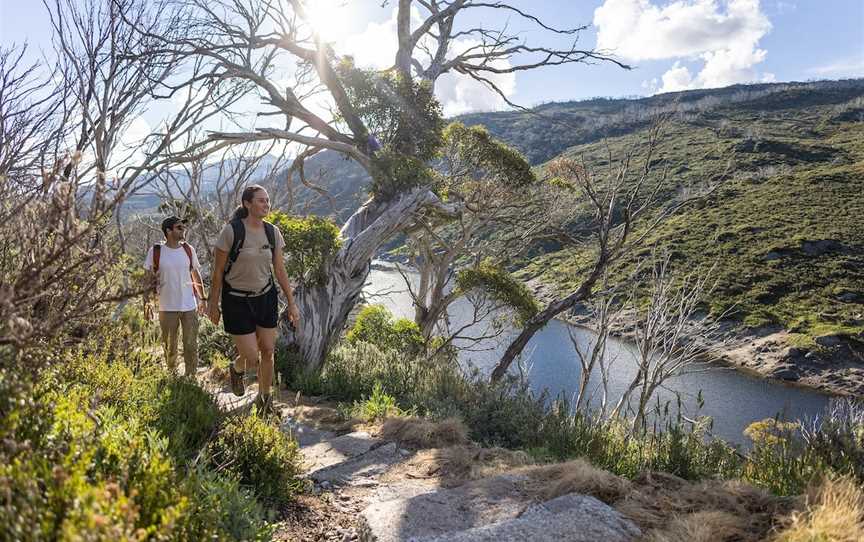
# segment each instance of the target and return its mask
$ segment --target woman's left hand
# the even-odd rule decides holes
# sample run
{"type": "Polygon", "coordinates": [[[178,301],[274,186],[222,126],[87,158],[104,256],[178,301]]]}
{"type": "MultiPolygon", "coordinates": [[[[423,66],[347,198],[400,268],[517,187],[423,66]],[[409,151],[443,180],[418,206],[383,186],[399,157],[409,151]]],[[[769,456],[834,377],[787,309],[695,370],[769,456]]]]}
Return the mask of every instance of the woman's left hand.
{"type": "Polygon", "coordinates": [[[288,319],[296,330],[297,326],[298,327],[300,319],[300,314],[297,305],[292,303],[288,308],[288,319]]]}

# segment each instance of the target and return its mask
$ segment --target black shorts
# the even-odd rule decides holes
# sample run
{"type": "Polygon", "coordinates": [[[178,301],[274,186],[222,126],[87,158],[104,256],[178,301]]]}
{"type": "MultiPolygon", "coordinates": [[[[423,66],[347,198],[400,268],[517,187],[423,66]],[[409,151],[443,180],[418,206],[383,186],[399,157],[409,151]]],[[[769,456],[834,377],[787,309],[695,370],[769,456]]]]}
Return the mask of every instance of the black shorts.
{"type": "Polygon", "coordinates": [[[278,306],[277,290],[274,284],[267,293],[253,297],[247,297],[232,295],[223,290],[221,299],[224,327],[226,332],[232,335],[244,335],[256,332],[256,327],[267,328],[277,328],[278,306]]]}

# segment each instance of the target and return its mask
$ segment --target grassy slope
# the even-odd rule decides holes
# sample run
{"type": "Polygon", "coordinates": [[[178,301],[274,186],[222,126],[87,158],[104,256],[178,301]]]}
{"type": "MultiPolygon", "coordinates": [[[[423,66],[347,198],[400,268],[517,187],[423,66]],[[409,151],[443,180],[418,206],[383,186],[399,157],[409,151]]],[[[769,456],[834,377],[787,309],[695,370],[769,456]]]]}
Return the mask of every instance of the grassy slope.
{"type": "MultiPolygon", "coordinates": [[[[798,332],[803,343],[825,333],[856,333],[864,331],[864,128],[861,89],[831,91],[806,89],[789,90],[750,102],[722,107],[674,122],[666,132],[659,153],[669,166],[669,177],[662,199],[675,196],[676,186],[699,185],[706,180],[725,178],[722,186],[703,207],[684,210],[650,234],[649,241],[672,251],[677,264],[684,270],[717,262],[719,285],[713,300],[714,309],[723,309],[736,304],[737,316],[750,326],[777,323],[798,332]],[[820,247],[807,242],[829,240],[820,247]]],[[[537,276],[564,289],[579,281],[574,271],[586,256],[574,250],[562,250],[536,258],[520,273],[524,277],[537,276]]],[[[604,144],[594,143],[571,148],[563,154],[583,156],[596,167],[603,167],[604,144]]],[[[606,140],[615,155],[620,156],[628,143],[644,135],[644,130],[606,140]]]]}

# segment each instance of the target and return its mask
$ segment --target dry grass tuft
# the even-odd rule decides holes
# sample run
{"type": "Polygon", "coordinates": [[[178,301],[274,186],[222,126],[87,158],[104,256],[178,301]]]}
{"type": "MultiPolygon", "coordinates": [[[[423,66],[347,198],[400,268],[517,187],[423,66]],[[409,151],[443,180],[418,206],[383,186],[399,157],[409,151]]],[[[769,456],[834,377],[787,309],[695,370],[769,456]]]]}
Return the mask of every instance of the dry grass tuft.
{"type": "Polygon", "coordinates": [[[397,441],[417,449],[438,448],[467,444],[469,441],[467,428],[462,421],[457,418],[449,418],[439,422],[435,422],[415,417],[389,417],[384,420],[381,430],[380,435],[384,439],[397,441]]]}
{"type": "Polygon", "coordinates": [[[701,511],[674,518],[666,528],[661,531],[655,530],[647,535],[646,542],[713,542],[723,540],[746,540],[748,536],[741,518],[731,513],[720,511],[701,511]]]}
{"type": "Polygon", "coordinates": [[[806,509],[790,515],[787,526],[774,538],[775,542],[798,542],[813,541],[856,542],[864,540],[864,490],[850,478],[841,478],[833,480],[829,479],[825,481],[808,496],[806,509]]]}
{"type": "Polygon", "coordinates": [[[788,512],[791,507],[790,499],[773,496],[768,492],[739,481],[709,481],[693,484],[671,474],[652,472],[647,472],[634,481],[636,487],[615,506],[621,513],[639,525],[649,540],[666,541],[688,540],[737,541],[762,541],[774,525],[776,518],[788,512]]]}
{"type": "Polygon", "coordinates": [[[528,490],[535,492],[545,500],[572,493],[591,495],[608,504],[612,504],[620,499],[630,491],[631,486],[630,482],[609,472],[595,467],[583,460],[579,459],[572,461],[532,468],[526,472],[532,481],[528,490]]]}

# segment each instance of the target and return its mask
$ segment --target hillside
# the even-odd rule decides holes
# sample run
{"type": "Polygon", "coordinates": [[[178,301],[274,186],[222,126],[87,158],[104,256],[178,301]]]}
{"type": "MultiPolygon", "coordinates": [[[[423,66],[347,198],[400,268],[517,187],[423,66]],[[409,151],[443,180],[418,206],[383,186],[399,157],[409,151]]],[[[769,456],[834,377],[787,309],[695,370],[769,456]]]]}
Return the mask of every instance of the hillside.
{"type": "MultiPolygon", "coordinates": [[[[671,172],[659,200],[674,198],[688,186],[698,186],[707,180],[718,180],[722,186],[702,207],[686,209],[667,221],[648,237],[649,243],[668,247],[682,268],[691,268],[717,261],[720,281],[714,308],[721,311],[735,304],[744,322],[753,327],[776,322],[809,333],[858,329],[864,322],[864,226],[860,221],[864,208],[864,124],[855,116],[864,114],[864,86],[856,95],[805,90],[779,93],[746,103],[724,106],[668,125],[657,155],[671,172]]],[[[534,259],[525,271],[566,287],[578,279],[567,273],[578,263],[579,255],[570,251],[557,251],[534,259]]],[[[573,147],[561,154],[584,157],[589,165],[603,166],[607,142],[614,155],[621,155],[628,144],[642,135],[640,129],[628,135],[608,138],[604,144],[596,143],[573,147]]]]}
{"type": "MultiPolygon", "coordinates": [[[[657,154],[671,173],[659,201],[675,198],[686,188],[710,181],[720,182],[721,187],[703,206],[683,210],[648,235],[647,244],[669,249],[678,270],[705,269],[716,263],[717,288],[712,295],[711,308],[717,313],[728,311],[743,324],[748,341],[770,337],[732,361],[763,373],[835,391],[861,394],[864,369],[859,359],[864,339],[864,168],[864,93],[860,84],[841,88],[800,87],[678,118],[669,125],[657,154]]],[[[520,272],[521,276],[564,290],[579,282],[575,271],[587,256],[576,250],[560,250],[534,257],[520,272]]],[[[569,148],[561,154],[584,157],[589,165],[602,166],[607,144],[620,157],[629,143],[643,135],[640,128],[626,135],[609,137],[604,144],[592,143],[569,148]]],[[[616,272],[622,275],[632,266],[632,259],[616,272]]],[[[639,255],[648,255],[648,246],[639,255]]]]}

